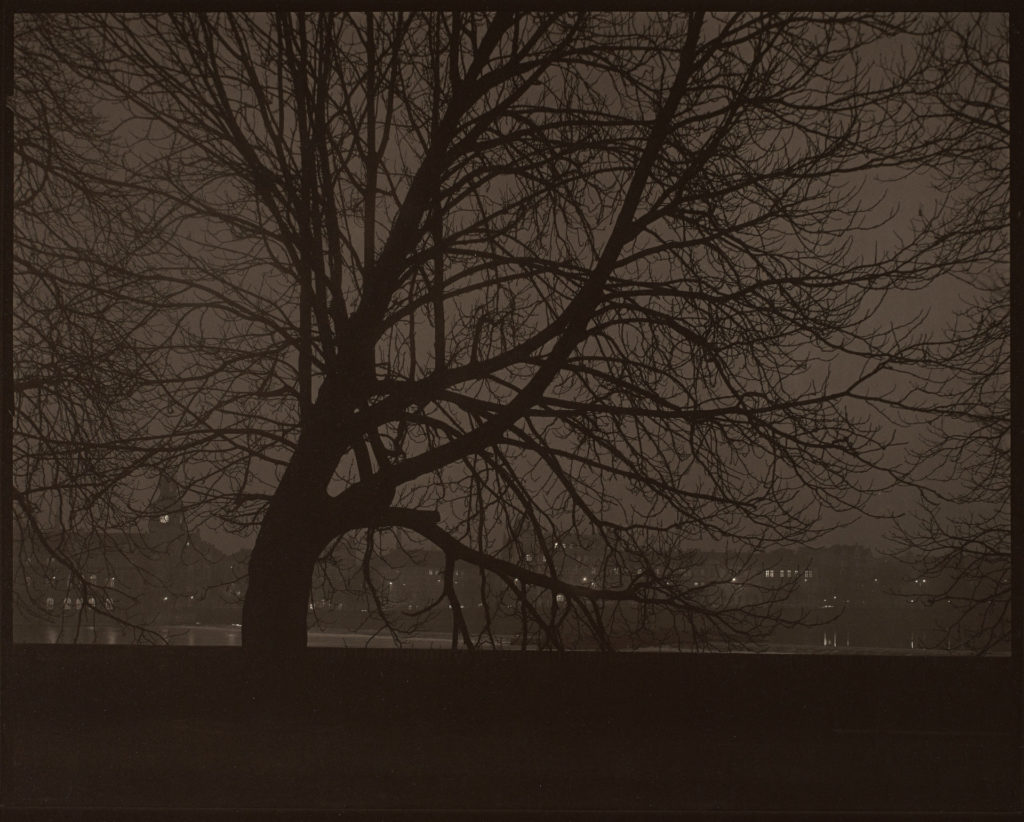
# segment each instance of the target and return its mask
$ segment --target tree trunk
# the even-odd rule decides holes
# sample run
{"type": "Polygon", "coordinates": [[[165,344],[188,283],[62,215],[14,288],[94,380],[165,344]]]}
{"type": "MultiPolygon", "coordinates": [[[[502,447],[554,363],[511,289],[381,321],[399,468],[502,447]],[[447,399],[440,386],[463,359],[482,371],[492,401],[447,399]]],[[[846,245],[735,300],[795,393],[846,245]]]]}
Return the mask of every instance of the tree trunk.
{"type": "Polygon", "coordinates": [[[243,606],[242,633],[242,645],[255,656],[291,656],[299,653],[306,647],[308,610],[314,565],[319,552],[316,547],[301,544],[293,537],[280,533],[268,533],[268,529],[262,528],[255,545],[248,566],[248,586],[243,606]]]}
{"type": "Polygon", "coordinates": [[[327,483],[338,459],[332,442],[320,427],[314,425],[302,435],[266,511],[249,561],[247,590],[243,606],[242,641],[245,658],[248,704],[259,712],[286,713],[302,710],[309,701],[302,696],[309,683],[305,673],[308,617],[314,569],[317,559],[332,538],[340,535],[337,520],[332,524],[330,513],[332,502],[326,491],[327,483]]]}
{"type": "MultiPolygon", "coordinates": [[[[313,571],[319,550],[303,532],[302,510],[283,516],[277,511],[265,518],[249,561],[247,590],[243,606],[242,639],[245,661],[243,704],[261,715],[290,715],[308,702],[301,696],[308,683],[303,671],[307,634],[308,604],[311,592],[313,571]]],[[[271,502],[271,509],[275,508],[276,498],[271,502]]]]}
{"type": "Polygon", "coordinates": [[[306,648],[308,609],[315,563],[332,535],[326,528],[326,494],[309,481],[308,467],[294,462],[289,467],[268,507],[249,561],[247,590],[243,608],[242,643],[250,659],[293,657],[306,648]]]}
{"type": "MultiPolygon", "coordinates": [[[[243,608],[242,643],[251,662],[270,662],[270,668],[297,658],[306,647],[309,604],[315,563],[327,544],[348,529],[338,515],[339,500],[328,495],[327,486],[344,448],[343,441],[338,435],[338,420],[347,404],[339,399],[343,393],[336,378],[329,378],[321,385],[318,397],[305,422],[290,461],[269,504],[251,555],[248,570],[248,586],[243,608]]],[[[348,503],[357,510],[371,502],[379,503],[372,487],[357,485],[363,492],[348,503]]],[[[343,380],[340,385],[347,388],[349,383],[343,380]]]]}

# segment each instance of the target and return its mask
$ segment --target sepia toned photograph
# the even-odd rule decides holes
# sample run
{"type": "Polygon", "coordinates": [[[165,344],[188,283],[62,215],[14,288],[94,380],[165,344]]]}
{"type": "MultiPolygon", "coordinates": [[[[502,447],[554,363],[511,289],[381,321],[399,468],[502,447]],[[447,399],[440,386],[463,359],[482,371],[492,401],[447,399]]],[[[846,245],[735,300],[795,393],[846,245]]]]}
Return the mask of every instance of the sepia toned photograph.
{"type": "Polygon", "coordinates": [[[1008,818],[1021,807],[1021,617],[1011,538],[1011,30],[1007,12],[403,9],[88,10],[4,10],[3,397],[3,803],[14,819],[52,811],[109,821],[146,809],[200,816],[279,814],[330,818],[502,813],[522,818],[857,814],[1008,818]]]}

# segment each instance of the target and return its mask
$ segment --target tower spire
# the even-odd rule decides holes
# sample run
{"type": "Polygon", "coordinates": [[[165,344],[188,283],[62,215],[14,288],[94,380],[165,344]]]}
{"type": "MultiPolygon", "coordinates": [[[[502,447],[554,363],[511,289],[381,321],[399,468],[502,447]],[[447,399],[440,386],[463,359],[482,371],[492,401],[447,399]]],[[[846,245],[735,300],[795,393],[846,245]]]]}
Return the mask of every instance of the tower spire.
{"type": "Polygon", "coordinates": [[[178,482],[167,471],[161,471],[159,477],[156,491],[149,506],[148,518],[149,534],[162,533],[169,536],[187,531],[184,519],[183,490],[178,482]]]}

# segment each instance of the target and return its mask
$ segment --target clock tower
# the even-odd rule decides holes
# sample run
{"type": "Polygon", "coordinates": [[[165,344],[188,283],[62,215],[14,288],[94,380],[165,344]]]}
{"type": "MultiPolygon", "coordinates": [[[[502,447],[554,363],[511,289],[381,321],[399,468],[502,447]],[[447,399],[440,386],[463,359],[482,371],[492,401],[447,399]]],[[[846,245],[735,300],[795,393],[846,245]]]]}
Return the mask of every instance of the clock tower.
{"type": "Polygon", "coordinates": [[[184,518],[183,496],[181,486],[167,474],[161,473],[156,492],[150,504],[147,520],[150,542],[168,543],[188,534],[184,518]]]}

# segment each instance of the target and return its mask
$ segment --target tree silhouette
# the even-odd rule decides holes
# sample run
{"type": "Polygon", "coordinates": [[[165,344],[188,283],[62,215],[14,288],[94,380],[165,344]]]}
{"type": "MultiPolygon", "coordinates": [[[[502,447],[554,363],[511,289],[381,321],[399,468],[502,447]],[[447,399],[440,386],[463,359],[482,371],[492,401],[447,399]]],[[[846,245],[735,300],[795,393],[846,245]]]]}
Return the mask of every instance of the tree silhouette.
{"type": "MultiPolygon", "coordinates": [[[[832,525],[828,511],[859,512],[872,489],[893,481],[892,430],[870,401],[901,402],[894,369],[919,343],[917,317],[894,320],[885,310],[889,294],[925,286],[942,266],[901,223],[885,173],[915,169],[943,147],[915,102],[914,86],[884,56],[915,38],[914,18],[866,14],[392,13],[80,15],[32,19],[32,36],[61,67],[103,134],[98,147],[62,163],[84,198],[71,226],[39,242],[65,268],[77,311],[116,342],[116,355],[80,354],[114,384],[125,405],[102,401],[115,423],[100,439],[118,482],[135,470],[184,461],[194,493],[230,529],[259,528],[249,566],[242,642],[267,655],[304,647],[313,570],[336,551],[359,551],[371,590],[374,558],[433,544],[445,557],[442,606],[452,605],[455,643],[486,642],[490,623],[474,635],[460,613],[455,573],[472,568],[481,589],[516,604],[525,627],[556,647],[568,631],[585,631],[600,644],[660,613],[680,641],[743,641],[770,630],[786,592],[757,574],[758,550],[811,537],[832,525]],[[564,574],[566,546],[585,544],[602,571],[595,586],[564,574]],[[720,577],[696,577],[697,546],[723,545],[720,577]]],[[[67,295],[60,286],[43,306],[24,302],[22,313],[42,318],[67,295]]],[[[19,361],[27,379],[46,368],[21,357],[34,343],[19,336],[19,361]]],[[[26,272],[33,280],[55,282],[49,263],[26,272]]]]}

